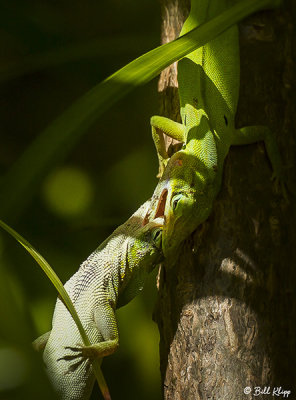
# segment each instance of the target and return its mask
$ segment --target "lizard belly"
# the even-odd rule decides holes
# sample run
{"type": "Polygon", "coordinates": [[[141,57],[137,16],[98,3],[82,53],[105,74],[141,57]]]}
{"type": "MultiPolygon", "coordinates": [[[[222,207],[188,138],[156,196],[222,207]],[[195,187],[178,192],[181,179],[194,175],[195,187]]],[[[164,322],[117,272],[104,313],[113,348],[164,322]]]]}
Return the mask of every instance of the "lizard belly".
{"type": "MultiPolygon", "coordinates": [[[[53,318],[53,327],[43,355],[49,377],[55,389],[59,394],[62,400],[86,400],[90,397],[95,379],[90,361],[89,360],[75,357],[71,358],[77,354],[66,347],[76,347],[83,344],[79,331],[74,321],[62,301],[58,297],[53,318]],[[66,359],[63,357],[70,357],[66,359]]],[[[95,296],[90,295],[92,284],[86,292],[82,291],[80,296],[77,297],[73,295],[76,294],[78,277],[81,276],[81,271],[77,271],[70,280],[66,283],[65,287],[69,294],[79,315],[81,322],[87,333],[91,343],[97,343],[103,340],[102,336],[95,325],[93,315],[93,311],[96,301],[95,296]]]]}

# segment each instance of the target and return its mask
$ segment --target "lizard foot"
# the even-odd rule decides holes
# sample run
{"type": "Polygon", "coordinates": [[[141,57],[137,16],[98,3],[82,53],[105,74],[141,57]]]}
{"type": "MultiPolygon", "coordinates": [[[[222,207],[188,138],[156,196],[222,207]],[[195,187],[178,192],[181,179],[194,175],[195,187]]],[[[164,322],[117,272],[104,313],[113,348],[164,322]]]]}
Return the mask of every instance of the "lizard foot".
{"type": "Polygon", "coordinates": [[[84,359],[88,358],[89,359],[94,358],[92,352],[89,348],[93,347],[91,346],[86,346],[79,344],[75,345],[77,346],[65,346],[65,349],[70,351],[75,354],[69,354],[62,357],[61,358],[61,359],[68,360],[72,360],[80,358],[84,359]]]}
{"type": "Polygon", "coordinates": [[[287,202],[289,202],[289,198],[287,188],[287,184],[285,176],[282,172],[278,172],[278,173],[273,172],[271,179],[273,182],[275,186],[275,192],[278,194],[282,195],[287,202]]]}
{"type": "Polygon", "coordinates": [[[62,357],[61,357],[56,361],[64,360],[69,362],[72,361],[72,362],[68,367],[67,373],[72,373],[76,371],[81,364],[89,360],[86,356],[84,356],[82,351],[80,351],[85,347],[79,344],[78,343],[76,347],[65,347],[66,350],[71,350],[72,352],[76,352],[76,354],[67,354],[62,357]]]}
{"type": "Polygon", "coordinates": [[[68,360],[72,360],[76,358],[88,359],[92,360],[97,358],[101,358],[108,355],[112,354],[118,347],[118,340],[114,339],[115,340],[109,340],[102,342],[97,343],[89,346],[83,346],[78,344],[75,346],[68,346],[64,348],[77,354],[65,355],[62,359],[68,360]]]}

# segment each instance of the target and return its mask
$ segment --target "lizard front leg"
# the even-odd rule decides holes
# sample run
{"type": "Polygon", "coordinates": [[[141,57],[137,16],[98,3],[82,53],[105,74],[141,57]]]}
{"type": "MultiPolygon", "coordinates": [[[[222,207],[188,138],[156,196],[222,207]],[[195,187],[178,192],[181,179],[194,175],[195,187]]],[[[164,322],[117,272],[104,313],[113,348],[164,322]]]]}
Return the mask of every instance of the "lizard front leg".
{"type": "Polygon", "coordinates": [[[255,143],[260,141],[264,141],[265,146],[269,160],[270,160],[273,172],[272,179],[275,179],[276,184],[280,186],[285,196],[286,195],[285,186],[285,180],[283,174],[283,169],[281,157],[276,141],[275,136],[269,128],[265,126],[250,126],[235,130],[232,139],[231,145],[239,145],[250,144],[255,143]]]}
{"type": "Polygon", "coordinates": [[[164,134],[172,138],[184,143],[186,139],[186,127],[183,125],[165,117],[159,116],[153,116],[150,121],[152,130],[152,135],[156,149],[159,161],[159,172],[157,176],[161,177],[163,173],[169,159],[169,156],[165,145],[164,134]]]}
{"type": "Polygon", "coordinates": [[[114,307],[109,303],[111,302],[107,301],[95,308],[94,314],[94,318],[97,326],[104,339],[102,342],[94,344],[90,346],[86,347],[84,352],[89,358],[97,357],[101,358],[111,354],[115,352],[119,345],[119,339],[118,330],[114,307]]]}
{"type": "Polygon", "coordinates": [[[104,340],[100,342],[92,344],[89,346],[84,346],[80,345],[74,346],[67,346],[66,349],[70,350],[76,354],[68,355],[64,356],[63,359],[69,359],[80,358],[89,359],[102,358],[115,352],[119,345],[119,340],[117,324],[115,313],[113,308],[108,301],[106,301],[98,305],[97,305],[94,311],[94,321],[98,330],[102,336],[104,340]]]}

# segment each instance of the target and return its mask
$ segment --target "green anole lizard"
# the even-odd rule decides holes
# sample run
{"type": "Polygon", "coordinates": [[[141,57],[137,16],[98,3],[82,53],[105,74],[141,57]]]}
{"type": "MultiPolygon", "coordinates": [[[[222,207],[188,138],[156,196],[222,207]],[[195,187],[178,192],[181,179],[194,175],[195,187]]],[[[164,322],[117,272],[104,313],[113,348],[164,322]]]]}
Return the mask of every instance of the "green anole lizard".
{"type": "MultiPolygon", "coordinates": [[[[152,133],[159,159],[161,179],[154,192],[150,209],[145,218],[145,222],[164,215],[163,240],[163,251],[166,258],[174,254],[183,240],[208,218],[215,198],[221,187],[224,160],[231,146],[253,143],[263,140],[273,169],[273,178],[282,182],[281,161],[273,133],[265,126],[252,126],[236,129],[235,124],[235,117],[239,93],[240,64],[239,55],[238,30],[237,26],[232,26],[215,39],[181,59],[178,63],[178,81],[182,123],[178,123],[164,117],[156,116],[151,118],[152,133]],[[184,143],[183,148],[170,158],[164,146],[163,133],[184,143]]],[[[231,1],[221,0],[192,0],[190,13],[182,29],[180,36],[214,17],[231,5],[231,1]]],[[[279,5],[279,1],[265,1],[259,6],[268,8],[279,5]]]]}
{"type": "Polygon", "coordinates": [[[80,334],[74,321],[62,301],[58,297],[54,313],[51,331],[46,333],[35,341],[35,348],[44,350],[43,357],[50,378],[55,388],[63,400],[87,400],[91,393],[95,378],[92,369],[90,358],[101,358],[112,353],[117,349],[119,341],[115,310],[132,300],[142,289],[147,275],[162,258],[161,246],[163,218],[159,218],[143,226],[143,219],[151,202],[147,201],[122,225],[115,230],[87,259],[65,285],[67,291],[76,309],[92,345],[88,347],[82,345],[80,334]]]}

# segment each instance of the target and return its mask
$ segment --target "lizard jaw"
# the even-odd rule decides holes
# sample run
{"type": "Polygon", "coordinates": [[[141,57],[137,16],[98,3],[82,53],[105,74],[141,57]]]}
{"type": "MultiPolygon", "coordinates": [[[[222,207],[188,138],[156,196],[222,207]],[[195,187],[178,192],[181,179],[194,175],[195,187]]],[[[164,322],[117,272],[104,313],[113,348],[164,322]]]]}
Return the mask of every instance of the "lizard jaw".
{"type": "Polygon", "coordinates": [[[166,219],[165,216],[165,210],[167,197],[168,193],[168,189],[164,188],[161,193],[155,207],[153,207],[149,208],[143,220],[142,225],[143,226],[144,226],[150,222],[160,218],[162,218],[162,225],[164,224],[166,219]],[[153,210],[157,209],[156,210],[156,211],[153,210]]]}
{"type": "Polygon", "coordinates": [[[159,199],[156,211],[155,218],[162,217],[163,217],[165,221],[165,213],[166,203],[168,194],[168,190],[166,187],[162,192],[159,199]]]}

